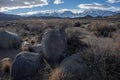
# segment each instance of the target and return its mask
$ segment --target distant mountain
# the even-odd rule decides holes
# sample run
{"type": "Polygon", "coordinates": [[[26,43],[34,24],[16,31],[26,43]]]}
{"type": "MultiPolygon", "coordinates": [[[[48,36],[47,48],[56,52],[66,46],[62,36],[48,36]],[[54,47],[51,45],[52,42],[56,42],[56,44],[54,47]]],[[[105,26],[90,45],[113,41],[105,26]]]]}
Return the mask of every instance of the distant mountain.
{"type": "Polygon", "coordinates": [[[38,17],[42,16],[46,16],[59,17],[63,17],[63,18],[67,17],[71,18],[80,17],[86,17],[88,15],[92,17],[96,17],[101,16],[101,17],[114,15],[118,13],[116,12],[109,11],[103,10],[99,10],[93,9],[91,10],[86,10],[80,13],[73,13],[73,12],[68,10],[68,11],[59,12],[57,11],[50,11],[49,13],[49,11],[45,13],[40,12],[36,14],[30,15],[28,16],[34,16],[38,17]]]}
{"type": "Polygon", "coordinates": [[[40,12],[36,14],[28,15],[22,15],[22,17],[18,15],[14,15],[8,14],[0,13],[0,20],[14,20],[19,19],[34,18],[40,18],[44,19],[57,18],[92,18],[96,17],[97,18],[101,18],[106,16],[110,16],[118,14],[120,14],[120,12],[115,12],[103,10],[90,9],[92,10],[85,10],[78,13],[77,11],[76,13],[69,10],[61,11],[63,12],[59,11],[54,11],[40,12]]]}
{"type": "Polygon", "coordinates": [[[86,16],[83,17],[85,18],[94,18],[90,15],[86,15],[86,16]]]}
{"type": "Polygon", "coordinates": [[[34,19],[32,18],[39,19],[61,19],[61,17],[57,17],[47,16],[31,16],[23,18],[26,19],[34,19]]]}
{"type": "Polygon", "coordinates": [[[107,16],[107,18],[120,18],[120,13],[110,16],[107,16]]]}
{"type": "Polygon", "coordinates": [[[12,20],[21,19],[22,17],[18,15],[5,14],[0,12],[0,20],[12,20]]]}
{"type": "Polygon", "coordinates": [[[46,16],[59,17],[68,17],[73,18],[71,17],[76,17],[76,14],[75,14],[70,11],[66,11],[62,12],[52,11],[54,12],[49,12],[45,13],[39,12],[41,13],[30,15],[31,16],[36,16],[37,17],[46,16]]]}
{"type": "Polygon", "coordinates": [[[94,9],[92,10],[85,10],[82,14],[81,12],[80,16],[84,16],[89,15],[93,17],[102,16],[103,17],[104,16],[108,16],[115,15],[117,12],[108,11],[104,10],[98,10],[94,9]]]}

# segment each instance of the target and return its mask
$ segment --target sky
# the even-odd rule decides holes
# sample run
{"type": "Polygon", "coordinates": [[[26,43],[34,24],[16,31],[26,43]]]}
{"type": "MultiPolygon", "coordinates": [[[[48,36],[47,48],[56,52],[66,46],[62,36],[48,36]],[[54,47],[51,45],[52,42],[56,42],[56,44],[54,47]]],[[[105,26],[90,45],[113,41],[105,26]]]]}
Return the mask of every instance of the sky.
{"type": "Polygon", "coordinates": [[[0,0],[0,12],[6,13],[9,14],[23,15],[34,14],[41,12],[44,13],[55,11],[64,12],[62,11],[69,10],[75,13],[79,13],[87,9],[97,9],[101,10],[116,11],[120,11],[120,0],[0,0]]]}

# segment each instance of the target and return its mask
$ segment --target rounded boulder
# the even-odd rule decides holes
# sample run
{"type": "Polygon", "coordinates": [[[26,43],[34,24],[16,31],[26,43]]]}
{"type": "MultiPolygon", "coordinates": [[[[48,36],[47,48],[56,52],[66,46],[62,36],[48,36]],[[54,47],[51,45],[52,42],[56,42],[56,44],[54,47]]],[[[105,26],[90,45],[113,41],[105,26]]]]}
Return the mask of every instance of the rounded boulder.
{"type": "Polygon", "coordinates": [[[102,78],[100,74],[99,75],[98,71],[94,70],[92,70],[90,66],[81,58],[80,54],[75,54],[73,55],[68,57],[64,59],[61,63],[59,67],[52,72],[49,80],[103,80],[100,78],[102,78]]]}
{"type": "Polygon", "coordinates": [[[34,75],[41,69],[43,60],[42,59],[40,55],[41,54],[30,52],[22,52],[18,54],[13,62],[11,70],[11,76],[12,80],[25,80],[25,79],[34,75]]]}
{"type": "Polygon", "coordinates": [[[41,43],[43,52],[42,56],[43,54],[43,56],[47,61],[47,62],[51,64],[52,63],[58,63],[59,62],[64,58],[65,54],[65,50],[67,46],[67,42],[65,30],[59,29],[51,29],[49,30],[43,35],[41,43]]]}
{"type": "Polygon", "coordinates": [[[3,30],[0,30],[0,48],[6,49],[11,48],[18,48],[20,45],[20,36],[18,34],[11,32],[3,30]]]}

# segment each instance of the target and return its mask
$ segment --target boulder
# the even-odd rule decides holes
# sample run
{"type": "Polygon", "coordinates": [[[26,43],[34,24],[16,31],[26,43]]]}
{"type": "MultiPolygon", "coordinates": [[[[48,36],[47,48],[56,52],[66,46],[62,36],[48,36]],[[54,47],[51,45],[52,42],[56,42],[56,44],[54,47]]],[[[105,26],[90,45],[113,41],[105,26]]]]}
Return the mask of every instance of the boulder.
{"type": "MultiPolygon", "coordinates": [[[[32,46],[32,50],[37,53],[38,53],[42,53],[42,45],[40,44],[35,44],[32,46]]],[[[42,55],[43,54],[41,54],[41,55],[42,55]]]]}
{"type": "Polygon", "coordinates": [[[98,71],[94,70],[93,71],[89,65],[88,67],[88,64],[81,58],[80,54],[75,54],[71,56],[66,58],[61,62],[60,67],[59,67],[55,70],[53,71],[50,77],[50,80],[103,80],[100,78],[102,78],[100,74],[99,75],[98,71]]]}
{"type": "Polygon", "coordinates": [[[18,34],[7,31],[3,30],[0,30],[0,48],[8,49],[9,48],[18,48],[20,45],[20,36],[18,34]]]}
{"type": "Polygon", "coordinates": [[[43,52],[43,56],[46,60],[47,62],[51,64],[52,63],[57,63],[61,61],[64,57],[65,55],[65,51],[67,47],[67,42],[65,30],[66,29],[63,28],[59,29],[51,29],[49,30],[45,33],[44,34],[41,41],[42,48],[43,52]]]}
{"type": "Polygon", "coordinates": [[[28,78],[33,76],[34,75],[41,69],[43,60],[42,59],[40,55],[41,54],[29,52],[22,52],[18,54],[13,62],[11,70],[11,76],[12,80],[26,80],[28,78]]]}

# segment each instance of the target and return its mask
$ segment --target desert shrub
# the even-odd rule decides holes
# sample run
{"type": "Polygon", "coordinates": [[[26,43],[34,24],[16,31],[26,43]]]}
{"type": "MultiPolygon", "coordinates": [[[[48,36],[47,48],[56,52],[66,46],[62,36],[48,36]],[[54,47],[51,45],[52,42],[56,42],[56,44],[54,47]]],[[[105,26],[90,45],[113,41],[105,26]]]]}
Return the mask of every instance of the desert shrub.
{"type": "Polygon", "coordinates": [[[12,59],[10,58],[3,58],[0,62],[0,80],[9,80],[10,78],[9,74],[10,76],[10,74],[12,62],[12,59]]]}
{"type": "Polygon", "coordinates": [[[76,22],[74,25],[74,27],[80,27],[81,25],[81,23],[80,22],[76,22]]]}
{"type": "Polygon", "coordinates": [[[117,54],[118,55],[120,55],[119,51],[120,53],[120,31],[119,30],[113,33],[113,37],[112,37],[114,40],[113,52],[117,54]]]}
{"type": "Polygon", "coordinates": [[[77,35],[78,33],[77,32],[73,32],[73,31],[69,29],[67,33],[68,34],[67,43],[67,53],[71,55],[72,54],[77,53],[77,52],[85,50],[88,46],[87,44],[80,40],[79,36],[77,35]]]}
{"type": "Polygon", "coordinates": [[[90,51],[88,53],[90,54],[83,55],[88,57],[84,57],[85,61],[89,63],[89,65],[94,65],[98,67],[102,76],[103,76],[103,80],[119,80],[120,79],[119,75],[120,77],[120,73],[119,70],[120,72],[119,66],[120,68],[120,59],[118,58],[119,57],[113,54],[107,53],[107,52],[104,54],[98,55],[100,56],[93,54],[91,54],[90,51]]]}
{"type": "Polygon", "coordinates": [[[25,29],[23,30],[30,31],[29,27],[27,26],[22,27],[25,29]]]}
{"type": "Polygon", "coordinates": [[[33,32],[35,34],[40,34],[38,33],[42,32],[40,28],[41,27],[31,27],[30,30],[30,32],[33,32]]]}
{"type": "Polygon", "coordinates": [[[97,32],[95,34],[98,36],[108,37],[112,37],[112,32],[116,31],[117,30],[113,27],[100,27],[102,28],[98,27],[97,30],[97,32]]]}
{"type": "Polygon", "coordinates": [[[73,36],[69,38],[68,38],[67,42],[68,46],[67,44],[68,48],[67,49],[68,54],[73,54],[77,52],[82,51],[88,47],[87,44],[86,44],[80,40],[77,36],[73,36]]]}
{"type": "Polygon", "coordinates": [[[21,50],[24,51],[30,51],[30,49],[32,45],[27,39],[26,41],[24,41],[21,45],[21,50]]]}
{"type": "Polygon", "coordinates": [[[28,36],[28,32],[24,32],[24,31],[20,33],[20,36],[23,37],[27,37],[28,36]]]}
{"type": "Polygon", "coordinates": [[[112,32],[115,32],[118,28],[119,27],[115,24],[111,24],[106,22],[101,23],[103,22],[94,22],[90,28],[90,30],[94,32],[96,36],[105,37],[112,37],[112,32]]]}
{"type": "Polygon", "coordinates": [[[30,41],[32,45],[37,44],[39,44],[41,39],[42,34],[41,36],[35,35],[37,36],[31,36],[31,37],[30,41]]]}
{"type": "Polygon", "coordinates": [[[12,63],[12,59],[10,58],[5,58],[1,60],[0,63],[0,70],[2,74],[9,73],[11,68],[12,63]]]}
{"type": "Polygon", "coordinates": [[[49,78],[49,80],[70,80],[68,79],[66,78],[72,76],[70,75],[65,73],[63,69],[61,68],[55,68],[57,69],[53,70],[49,78]]]}
{"type": "Polygon", "coordinates": [[[93,64],[99,67],[100,71],[104,78],[103,80],[118,80],[120,79],[119,75],[120,77],[120,70],[119,68],[120,64],[120,60],[118,55],[114,50],[113,52],[114,44],[114,40],[112,40],[109,38],[97,38],[93,37],[95,38],[91,37],[93,38],[89,39],[88,44],[90,45],[88,49],[88,50],[85,51],[83,55],[82,53],[81,55],[85,61],[89,64],[93,64]]]}
{"type": "Polygon", "coordinates": [[[110,80],[119,80],[120,78],[120,68],[119,70],[120,65],[120,61],[119,57],[114,55],[110,55],[110,56],[105,57],[104,62],[105,63],[104,67],[104,71],[106,76],[105,79],[110,80]]]}

